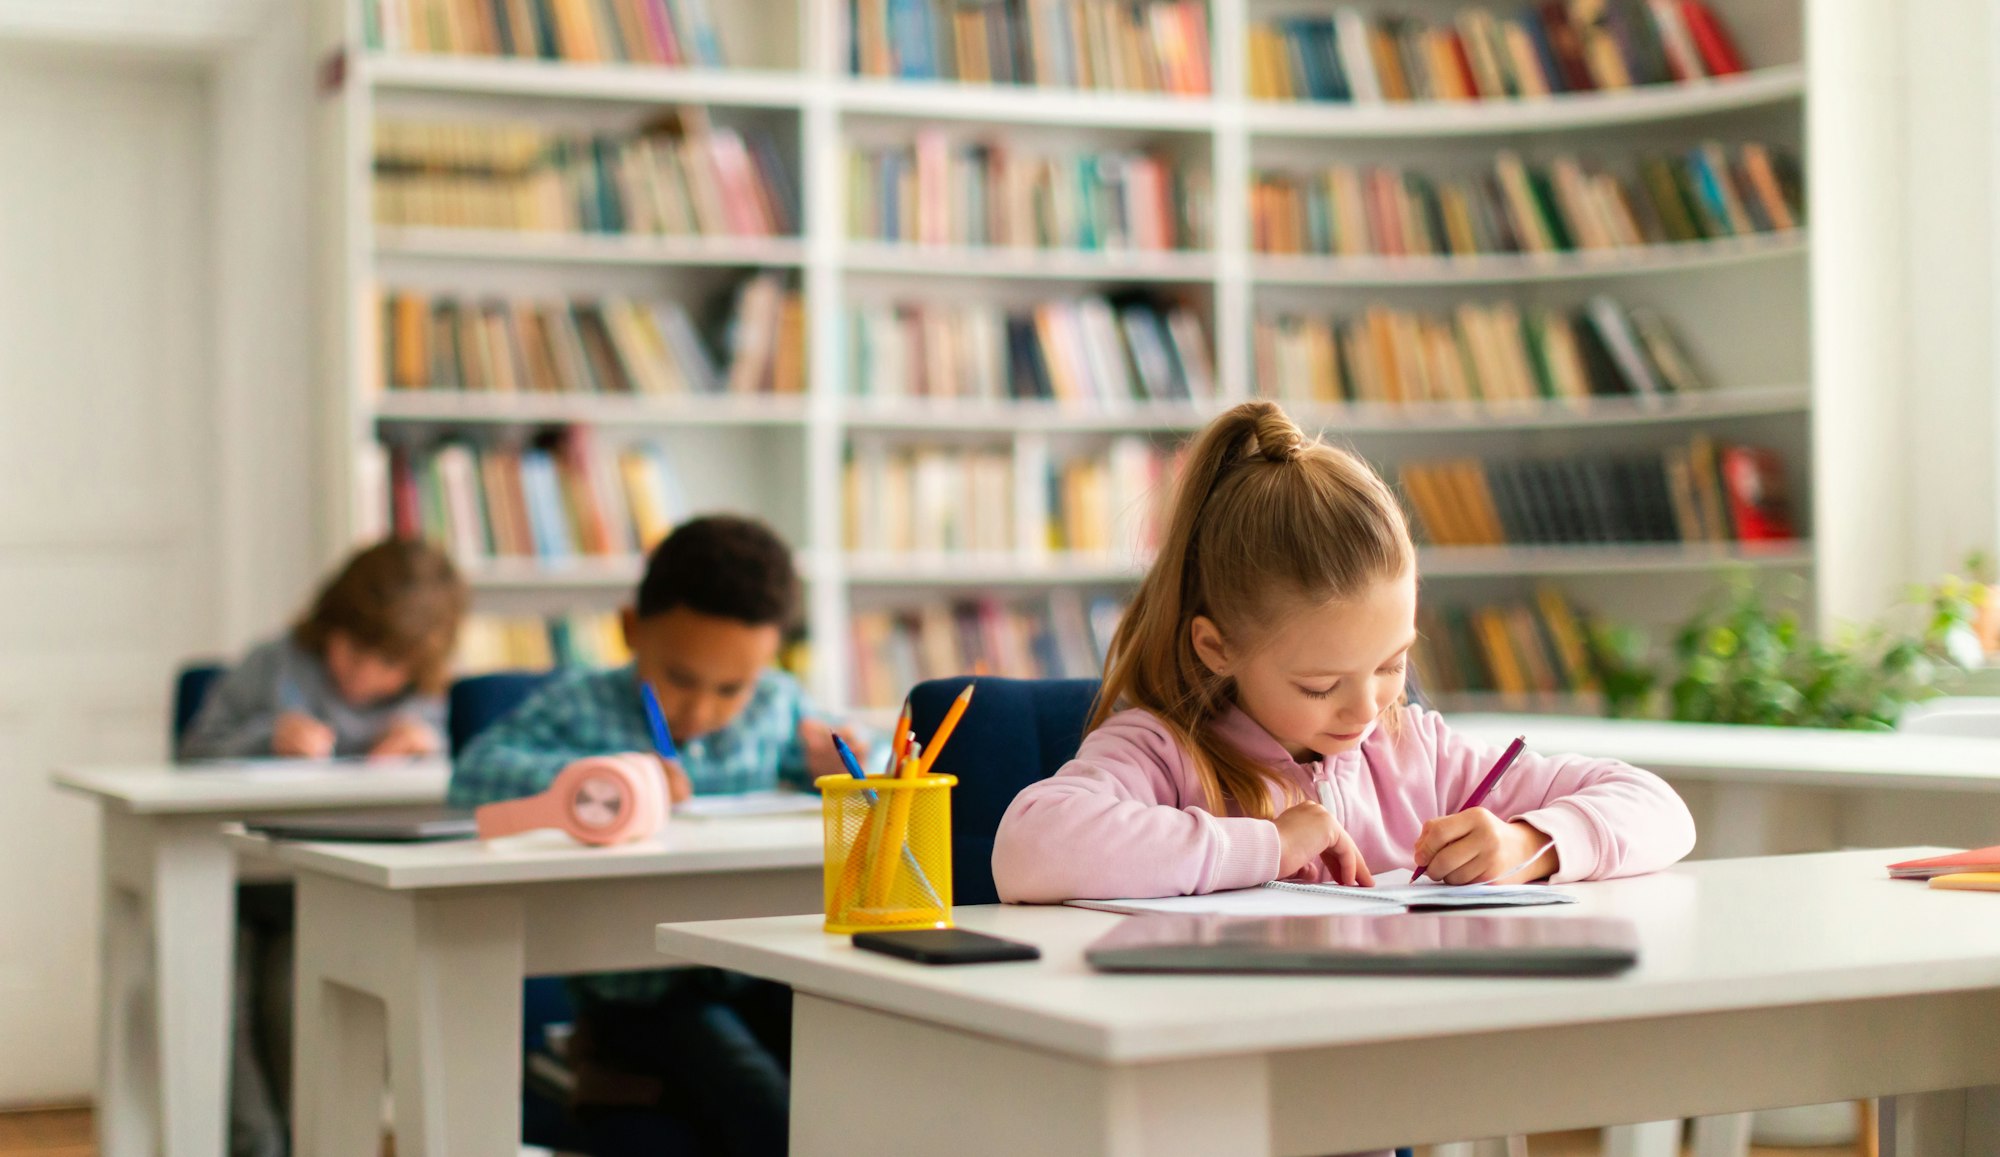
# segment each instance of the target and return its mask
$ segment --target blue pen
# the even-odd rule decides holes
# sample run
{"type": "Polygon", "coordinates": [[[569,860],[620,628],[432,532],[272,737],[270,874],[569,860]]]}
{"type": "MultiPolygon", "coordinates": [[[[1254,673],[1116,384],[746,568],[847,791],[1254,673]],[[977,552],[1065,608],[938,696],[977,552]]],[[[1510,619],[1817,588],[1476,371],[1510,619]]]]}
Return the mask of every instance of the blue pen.
{"type": "MultiPolygon", "coordinates": [[[[901,858],[934,907],[943,910],[944,906],[906,841],[901,847],[901,858]]],[[[838,733],[833,733],[832,738],[837,754],[852,777],[858,780],[864,780],[868,778],[848,744],[838,733]]],[[[871,806],[877,802],[877,794],[871,790],[863,793],[871,806]]]]}
{"type": "Polygon", "coordinates": [[[641,684],[642,699],[655,746],[659,755],[666,759],[678,759],[678,753],[657,697],[652,687],[642,679],[641,684]]]}

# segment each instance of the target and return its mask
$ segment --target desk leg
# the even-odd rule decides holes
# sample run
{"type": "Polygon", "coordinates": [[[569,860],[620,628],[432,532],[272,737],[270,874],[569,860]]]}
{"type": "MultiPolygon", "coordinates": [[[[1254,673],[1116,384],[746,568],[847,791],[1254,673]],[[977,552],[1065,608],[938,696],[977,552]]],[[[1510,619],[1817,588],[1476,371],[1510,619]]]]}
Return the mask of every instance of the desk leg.
{"type": "Polygon", "coordinates": [[[1264,1057],[1239,1057],[1121,1067],[1102,1066],[797,992],[794,998],[793,1102],[790,1151],[794,1157],[851,1157],[859,1146],[883,1154],[951,1153],[957,1157],[1193,1157],[1223,1153],[1252,1157],[1271,1154],[1270,1085],[1264,1057]],[[856,1081],[855,1073],[950,1073],[951,1080],[930,1081],[904,1092],[878,1082],[856,1081]]]}
{"type": "Polygon", "coordinates": [[[1736,1113],[1699,1118],[1693,1122],[1693,1157],[1744,1157],[1749,1152],[1753,1113],[1736,1113]]]}
{"type": "Polygon", "coordinates": [[[234,859],[211,817],[143,817],[107,808],[102,817],[103,898],[99,1144],[106,1157],[212,1157],[226,1151],[229,1047],[231,1035],[235,894],[234,859]]]}
{"type": "Polygon", "coordinates": [[[1678,1157],[1680,1150],[1682,1121],[1676,1119],[1670,1120],[1608,1127],[1604,1130],[1603,1151],[1604,1157],[1678,1157]]]}
{"type": "Polygon", "coordinates": [[[158,824],[151,917],[157,997],[162,1123],[166,1157],[202,1157],[227,1151],[228,1079],[231,1037],[235,906],[235,861],[212,818],[158,824]]]}
{"type": "Polygon", "coordinates": [[[520,1145],[521,1107],[522,989],[525,973],[523,911],[516,896],[429,896],[410,902],[415,920],[411,968],[389,1002],[390,1079],[394,1095],[394,1127],[399,1157],[435,1157],[513,1153],[520,1145]]]}
{"type": "Polygon", "coordinates": [[[1985,1157],[2000,1152],[2000,1086],[1983,1087],[1882,1098],[1879,1115],[1879,1151],[1882,1157],[1985,1157]]]}
{"type": "Polygon", "coordinates": [[[98,1084],[95,1112],[98,1150],[105,1157],[149,1157],[157,1150],[157,1075],[149,991],[148,939],[142,897],[114,877],[108,862],[103,879],[100,937],[100,976],[98,1084]]]}
{"type": "Polygon", "coordinates": [[[315,956],[308,955],[302,924],[295,979],[293,1122],[293,1151],[296,1157],[373,1157],[381,1151],[381,1106],[385,1083],[386,1019],[381,1000],[318,973],[315,956]]]}

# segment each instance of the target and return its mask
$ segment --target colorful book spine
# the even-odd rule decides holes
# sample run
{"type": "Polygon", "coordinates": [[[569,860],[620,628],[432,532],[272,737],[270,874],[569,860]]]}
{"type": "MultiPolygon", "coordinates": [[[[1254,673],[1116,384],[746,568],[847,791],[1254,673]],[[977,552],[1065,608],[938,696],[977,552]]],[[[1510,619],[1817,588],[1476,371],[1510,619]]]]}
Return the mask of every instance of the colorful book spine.
{"type": "Polygon", "coordinates": [[[1546,585],[1538,588],[1532,601],[1467,607],[1426,604],[1419,612],[1419,641],[1412,656],[1420,684],[1434,701],[1449,705],[1456,696],[1499,695],[1502,705],[1518,709],[1561,706],[1566,709],[1596,710],[1603,703],[1590,637],[1591,621],[1574,607],[1560,590],[1546,585]]]}
{"type": "Polygon", "coordinates": [[[1771,449],[1717,445],[1706,435],[1662,451],[1511,460],[1460,459],[1404,462],[1397,469],[1397,479],[1423,541],[1436,546],[1555,545],[1720,542],[1780,542],[1792,540],[1794,523],[1786,498],[1783,458],[1771,449]]]}
{"type": "Polygon", "coordinates": [[[1250,192],[1252,248],[1264,254],[1314,254],[1348,257],[1449,257],[1619,249],[1757,235],[1794,229],[1804,222],[1794,160],[1781,150],[1755,143],[1729,146],[1709,141],[1683,153],[1647,155],[1620,173],[1567,154],[1533,167],[1511,152],[1499,153],[1490,172],[1445,178],[1388,166],[1339,165],[1317,173],[1263,171],[1254,175],[1250,192]]]}
{"type": "Polygon", "coordinates": [[[1047,400],[1093,408],[1112,408],[1130,403],[1205,400],[1213,396],[1214,369],[1203,325],[1193,308],[1136,297],[1090,297],[1049,301],[1029,308],[1007,308],[992,303],[907,301],[858,306],[850,312],[850,385],[855,396],[873,399],[960,399],[992,402],[1047,400]]]}
{"type": "Polygon", "coordinates": [[[1511,301],[1464,302],[1449,314],[1420,313],[1378,304],[1357,315],[1335,317],[1283,314],[1258,318],[1253,327],[1253,364],[1258,395],[1291,404],[1476,405],[1495,412],[1551,404],[1580,409],[1592,398],[1696,392],[1708,388],[1697,363],[1665,320],[1654,309],[1625,307],[1602,294],[1575,309],[1517,305],[1511,301]]]}
{"type": "Polygon", "coordinates": [[[858,76],[912,80],[941,80],[1199,96],[1210,93],[1208,10],[1200,0],[1022,0],[849,0],[850,70],[858,76]]]}
{"type": "Polygon", "coordinates": [[[850,619],[855,702],[868,708],[894,708],[916,682],[959,675],[986,675],[1011,678],[1074,678],[1100,675],[1104,658],[1126,604],[1108,594],[1086,597],[1073,590],[1060,590],[1038,600],[1008,601],[992,598],[857,611],[850,619]]]}
{"type": "Polygon", "coordinates": [[[375,127],[373,192],[375,221],[380,225],[645,235],[790,236],[799,232],[796,188],[773,142],[756,132],[709,124],[701,110],[685,110],[669,122],[635,135],[594,135],[559,132],[531,124],[438,123],[383,119],[375,127]]]}
{"type": "Polygon", "coordinates": [[[1745,72],[1746,64],[1724,22],[1700,0],[1571,0],[1521,6],[1505,13],[1475,5],[1451,14],[1402,15],[1342,6],[1329,13],[1300,14],[1252,21],[1246,35],[1246,82],[1252,99],[1346,103],[1502,100],[1695,81],[1745,72]]]}
{"type": "Polygon", "coordinates": [[[390,529],[400,537],[421,537],[438,545],[461,563],[473,568],[500,560],[532,560],[557,564],[580,558],[630,558],[646,552],[687,514],[687,504],[670,462],[659,445],[637,442],[610,451],[598,446],[587,429],[571,428],[524,445],[448,442],[422,448],[390,447],[390,529]]]}
{"type": "Polygon", "coordinates": [[[726,55],[711,12],[702,0],[362,0],[365,44],[377,52],[507,57],[562,61],[575,64],[606,63],[683,67],[725,67],[726,55]]]}
{"type": "Polygon", "coordinates": [[[541,671],[559,667],[616,667],[630,661],[630,653],[624,641],[617,612],[577,612],[546,616],[473,613],[461,623],[454,656],[454,670],[459,676],[507,670],[541,671]]]}
{"type": "Polygon", "coordinates": [[[940,130],[923,130],[909,146],[855,147],[849,153],[849,235],[858,239],[905,243],[1123,251],[1201,250],[1208,247],[1212,200],[1206,172],[1185,166],[1171,156],[1131,151],[1050,155],[1029,152],[1012,144],[955,142],[940,130]]]}

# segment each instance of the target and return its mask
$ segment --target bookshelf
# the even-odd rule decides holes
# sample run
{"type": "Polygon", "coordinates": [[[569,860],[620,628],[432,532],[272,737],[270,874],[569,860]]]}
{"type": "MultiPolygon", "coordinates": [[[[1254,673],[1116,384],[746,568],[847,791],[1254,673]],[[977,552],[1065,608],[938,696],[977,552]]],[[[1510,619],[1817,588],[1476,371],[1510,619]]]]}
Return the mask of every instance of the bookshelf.
{"type": "MultiPolygon", "coordinates": [[[[1504,404],[1433,401],[1288,403],[1296,417],[1394,471],[1408,460],[1653,452],[1700,432],[1779,450],[1801,537],[1777,544],[1700,542],[1424,548],[1427,601],[1521,603],[1546,582],[1605,616],[1655,625],[1676,621],[1719,568],[1744,565],[1812,580],[1815,569],[1807,274],[1814,242],[1806,228],[1600,250],[1442,257],[1275,255],[1252,248],[1250,190],[1258,172],[1376,164],[1447,174],[1474,171],[1507,149],[1538,165],[1564,153],[1602,159],[1611,171],[1638,154],[1752,140],[1800,155],[1810,72],[1804,59],[1804,0],[1711,0],[1749,64],[1731,77],[1525,99],[1356,104],[1251,99],[1245,46],[1254,22],[1356,7],[1448,22],[1462,6],[1449,0],[1209,0],[1210,97],[851,76],[847,64],[850,0],[755,0],[711,7],[730,67],[679,67],[382,51],[366,45],[361,0],[317,0],[315,41],[322,64],[319,135],[329,492],[339,546],[384,527],[381,448],[451,438],[529,443],[560,427],[586,427],[607,444],[661,444],[693,510],[732,508],[765,517],[800,547],[815,693],[832,706],[857,706],[851,630],[858,617],[980,598],[1017,602],[1068,590],[1092,598],[1127,591],[1144,562],[1126,550],[1072,551],[1030,542],[1044,496],[1038,472],[1136,437],[1166,448],[1225,406],[1260,393],[1252,336],[1261,317],[1355,315],[1375,305],[1442,314],[1467,301],[1566,311],[1601,293],[1668,319],[1712,388],[1652,397],[1545,398],[1504,404]],[[371,198],[376,118],[532,124],[569,133],[626,134],[679,109],[771,139],[795,188],[802,229],[785,236],[577,234],[376,225],[371,198]],[[803,296],[805,389],[799,396],[550,394],[378,389],[372,290],[404,288],[476,298],[623,296],[701,305],[709,315],[755,272],[775,271],[803,296]],[[1167,156],[1203,175],[1210,213],[1200,249],[1026,248],[884,242],[851,236],[849,150],[909,146],[924,134],[1053,155],[1097,148],[1167,156]],[[853,370],[856,310],[924,301],[976,301],[1015,311],[1086,295],[1191,310],[1206,337],[1212,395],[1106,402],[860,395],[853,370]],[[892,552],[852,547],[844,496],[850,459],[940,446],[1007,450],[1016,470],[1007,495],[1017,550],[892,552]]],[[[511,556],[468,564],[479,611],[509,616],[587,614],[616,606],[637,576],[640,559],[621,555],[545,562],[511,556]]],[[[1512,706],[1574,706],[1577,696],[1540,691],[1512,706]]],[[[1510,697],[1467,690],[1465,702],[1499,704],[1510,697]]]]}

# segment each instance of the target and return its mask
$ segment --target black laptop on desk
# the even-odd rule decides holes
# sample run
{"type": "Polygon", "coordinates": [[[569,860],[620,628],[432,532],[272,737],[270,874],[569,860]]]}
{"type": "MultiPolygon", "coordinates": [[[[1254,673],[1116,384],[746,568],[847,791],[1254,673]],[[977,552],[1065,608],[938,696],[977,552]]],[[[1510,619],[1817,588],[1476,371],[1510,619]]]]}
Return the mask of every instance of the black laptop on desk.
{"type": "Polygon", "coordinates": [[[474,838],[477,830],[472,810],[440,807],[307,812],[244,819],[245,830],[273,839],[299,841],[415,843],[474,838]]]}
{"type": "Polygon", "coordinates": [[[1085,960],[1094,968],[1106,972],[1551,976],[1590,976],[1617,973],[1637,964],[1637,931],[1627,920],[1599,917],[1497,916],[1459,913],[1237,917],[1208,914],[1150,914],[1129,917],[1086,949],[1085,960]]]}

